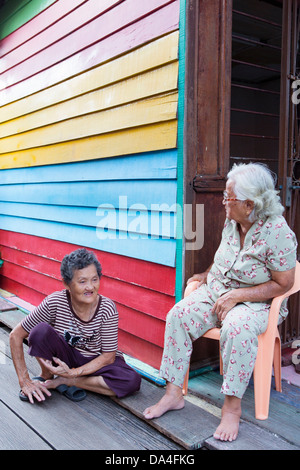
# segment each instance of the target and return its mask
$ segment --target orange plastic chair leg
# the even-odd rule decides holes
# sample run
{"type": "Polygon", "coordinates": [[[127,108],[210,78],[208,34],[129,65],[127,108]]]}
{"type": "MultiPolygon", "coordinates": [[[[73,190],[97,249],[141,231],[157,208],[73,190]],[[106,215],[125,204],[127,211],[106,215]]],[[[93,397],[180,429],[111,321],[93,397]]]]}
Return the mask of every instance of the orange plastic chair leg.
{"type": "Polygon", "coordinates": [[[258,351],[253,374],[254,380],[255,411],[255,415],[256,419],[263,420],[268,418],[269,409],[270,391],[271,383],[272,367],[274,347],[268,347],[268,344],[264,344],[263,337],[259,336],[258,338],[259,342],[258,351]]]}
{"type": "Polygon", "coordinates": [[[282,392],[281,371],[281,341],[278,333],[275,339],[274,354],[274,361],[273,365],[274,369],[275,387],[277,392],[282,392]]]}

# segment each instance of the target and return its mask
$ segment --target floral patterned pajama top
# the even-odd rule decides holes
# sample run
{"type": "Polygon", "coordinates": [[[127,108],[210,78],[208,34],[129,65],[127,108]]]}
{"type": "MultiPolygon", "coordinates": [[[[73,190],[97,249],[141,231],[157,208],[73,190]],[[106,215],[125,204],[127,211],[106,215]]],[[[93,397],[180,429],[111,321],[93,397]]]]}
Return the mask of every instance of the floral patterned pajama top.
{"type": "MultiPolygon", "coordinates": [[[[236,221],[226,220],[222,234],[222,239],[219,247],[215,255],[214,262],[207,279],[207,284],[215,302],[222,294],[232,289],[250,287],[267,282],[271,279],[271,271],[286,271],[294,268],[296,263],[297,247],[297,243],[295,235],[289,227],[283,216],[277,216],[272,218],[262,219],[255,222],[246,234],[243,248],[240,251],[240,238],[236,221]]],[[[284,320],[288,313],[286,306],[287,299],[282,305],[280,312],[280,322],[284,320]]],[[[253,309],[260,309],[262,304],[253,302],[249,303],[245,302],[253,309]]]]}

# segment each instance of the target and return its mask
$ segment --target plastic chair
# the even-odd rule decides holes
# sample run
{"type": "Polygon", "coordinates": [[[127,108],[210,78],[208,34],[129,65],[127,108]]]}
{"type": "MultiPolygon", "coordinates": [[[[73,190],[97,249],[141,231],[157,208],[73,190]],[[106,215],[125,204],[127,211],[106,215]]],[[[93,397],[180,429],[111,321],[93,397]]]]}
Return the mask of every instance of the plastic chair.
{"type": "MultiPolygon", "coordinates": [[[[275,385],[276,391],[282,392],[281,383],[281,343],[278,328],[278,320],[280,308],[283,300],[293,294],[300,290],[300,264],[297,260],[296,265],[294,285],[289,291],[282,295],[274,298],[271,305],[267,330],[262,334],[258,336],[258,349],[257,356],[253,373],[254,383],[255,413],[256,419],[263,420],[268,419],[269,409],[270,395],[272,372],[272,364],[274,368],[275,385]]],[[[204,337],[220,341],[220,328],[213,328],[203,335],[204,337]]],[[[198,282],[196,281],[189,284],[185,290],[184,297],[187,297],[191,292],[197,288],[198,282]]],[[[187,394],[189,374],[189,369],[184,379],[183,394],[187,394]]],[[[222,359],[220,353],[220,373],[223,374],[222,365],[222,359]]]]}

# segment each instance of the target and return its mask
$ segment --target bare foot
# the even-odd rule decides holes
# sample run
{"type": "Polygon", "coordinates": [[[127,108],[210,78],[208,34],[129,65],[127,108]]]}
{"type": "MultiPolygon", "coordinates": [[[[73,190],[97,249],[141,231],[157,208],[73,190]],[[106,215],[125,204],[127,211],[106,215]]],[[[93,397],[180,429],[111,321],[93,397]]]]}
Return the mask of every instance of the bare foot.
{"type": "Polygon", "coordinates": [[[157,418],[161,416],[168,411],[175,410],[179,410],[183,408],[185,404],[181,388],[176,386],[172,384],[168,384],[167,389],[165,394],[159,402],[152,406],[147,408],[143,413],[143,414],[146,419],[150,419],[157,418]]]}
{"type": "Polygon", "coordinates": [[[45,381],[44,384],[47,389],[53,389],[57,388],[60,384],[70,385],[69,380],[69,379],[61,377],[56,377],[56,378],[48,380],[45,381]]]}
{"type": "Polygon", "coordinates": [[[221,422],[214,434],[214,438],[218,440],[231,442],[235,440],[238,435],[239,425],[241,414],[241,400],[235,397],[229,397],[226,401],[226,396],[224,405],[222,409],[222,415],[221,422]]]}

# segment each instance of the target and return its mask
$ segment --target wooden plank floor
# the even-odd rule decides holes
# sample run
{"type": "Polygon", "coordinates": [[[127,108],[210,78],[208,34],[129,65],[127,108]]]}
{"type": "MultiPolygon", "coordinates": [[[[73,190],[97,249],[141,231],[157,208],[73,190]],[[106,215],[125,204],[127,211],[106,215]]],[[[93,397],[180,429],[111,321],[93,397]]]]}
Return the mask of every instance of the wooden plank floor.
{"type": "MultiPolygon", "coordinates": [[[[242,420],[250,424],[275,435],[280,436],[288,443],[291,443],[300,449],[300,388],[282,381],[282,385],[283,393],[276,392],[274,383],[272,383],[270,402],[269,415],[267,420],[255,420],[254,397],[254,387],[251,381],[242,400],[242,420]]],[[[189,388],[191,392],[195,393],[218,407],[222,407],[223,397],[220,393],[222,382],[222,377],[216,370],[193,378],[189,382],[189,388]]]]}
{"type": "MultiPolygon", "coordinates": [[[[0,450],[37,450],[46,449],[69,450],[112,450],[116,451],[129,450],[179,450],[183,448],[166,437],[109,398],[90,393],[84,401],[77,403],[72,402],[65,397],[52,390],[52,396],[42,403],[32,405],[19,399],[18,395],[19,389],[17,377],[10,356],[8,341],[8,333],[3,326],[0,330],[0,411],[1,415],[0,434],[0,450]]],[[[26,362],[32,376],[39,374],[39,367],[35,359],[28,356],[26,362]]]]}
{"type": "MultiPolygon", "coordinates": [[[[143,419],[143,410],[160,399],[164,392],[163,388],[143,379],[140,392],[120,400],[104,397],[91,393],[81,402],[75,403],[53,391],[52,397],[41,404],[32,405],[20,401],[18,397],[18,382],[11,359],[8,341],[9,330],[19,318],[18,311],[0,313],[0,353],[0,409],[2,420],[0,427],[0,450],[9,449],[21,449],[104,450],[127,451],[140,450],[171,451],[204,449],[233,450],[300,450],[300,389],[283,382],[283,395],[272,390],[269,419],[265,421],[255,420],[254,413],[253,387],[249,386],[243,401],[242,421],[238,438],[234,443],[224,443],[217,441],[212,437],[220,418],[220,413],[223,399],[219,392],[222,378],[217,372],[209,372],[193,378],[189,381],[189,394],[186,398],[186,407],[182,410],[168,413],[160,418],[149,421],[143,419]]],[[[39,374],[39,367],[35,359],[26,355],[27,366],[33,376],[39,374]]]]}

